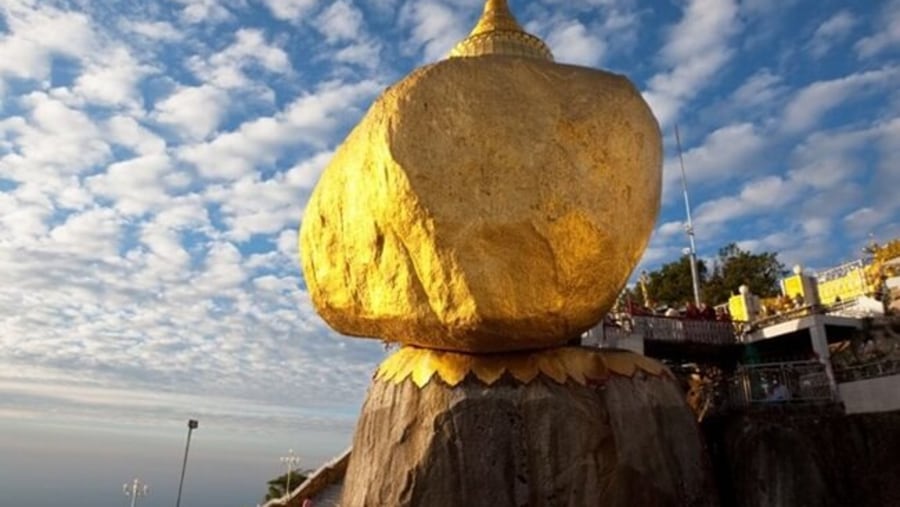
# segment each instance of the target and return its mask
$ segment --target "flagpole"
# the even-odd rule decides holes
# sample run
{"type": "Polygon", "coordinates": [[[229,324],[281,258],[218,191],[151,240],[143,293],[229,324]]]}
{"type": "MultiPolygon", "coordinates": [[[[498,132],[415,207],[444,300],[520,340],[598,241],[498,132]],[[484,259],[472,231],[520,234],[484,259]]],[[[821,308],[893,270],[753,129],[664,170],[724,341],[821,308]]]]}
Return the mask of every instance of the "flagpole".
{"type": "Polygon", "coordinates": [[[686,175],[678,126],[675,124],[675,133],[681,172],[681,179],[687,219],[687,223],[685,228],[689,241],[689,256],[695,305],[699,307],[701,303],[699,280],[693,222],[686,178],[686,175]]]}

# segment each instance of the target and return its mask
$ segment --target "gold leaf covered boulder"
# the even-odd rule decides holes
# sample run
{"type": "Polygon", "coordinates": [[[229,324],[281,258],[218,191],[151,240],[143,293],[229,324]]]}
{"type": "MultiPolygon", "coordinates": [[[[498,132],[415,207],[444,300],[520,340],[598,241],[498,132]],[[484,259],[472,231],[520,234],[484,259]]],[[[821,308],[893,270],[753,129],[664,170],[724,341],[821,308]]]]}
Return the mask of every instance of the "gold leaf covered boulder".
{"type": "Polygon", "coordinates": [[[558,346],[597,323],[610,307],[645,248],[658,212],[660,193],[661,138],[657,122],[635,87],[625,77],[587,68],[553,63],[542,41],[520,30],[503,2],[489,1],[477,29],[454,50],[454,58],[421,68],[385,91],[338,149],[311,196],[301,227],[301,253],[306,282],[317,311],[339,332],[438,349],[472,352],[497,352],[558,346]]]}

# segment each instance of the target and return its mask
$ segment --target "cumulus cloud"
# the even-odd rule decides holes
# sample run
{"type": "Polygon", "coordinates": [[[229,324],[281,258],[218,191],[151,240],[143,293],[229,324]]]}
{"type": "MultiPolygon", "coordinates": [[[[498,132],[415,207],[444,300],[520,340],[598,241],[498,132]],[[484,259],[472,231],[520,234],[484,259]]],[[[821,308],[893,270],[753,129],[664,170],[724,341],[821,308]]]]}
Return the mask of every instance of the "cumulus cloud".
{"type": "Polygon", "coordinates": [[[194,24],[205,23],[216,23],[228,19],[231,15],[228,9],[221,0],[174,0],[183,6],[180,15],[181,19],[188,23],[194,24]]]}
{"type": "MultiPolygon", "coordinates": [[[[686,175],[692,188],[714,184],[734,179],[738,175],[748,173],[754,162],[762,153],[767,143],[766,139],[756,126],[750,123],[741,123],[724,126],[709,133],[700,145],[686,150],[683,155],[686,175]]],[[[681,186],[681,171],[680,162],[676,154],[664,162],[664,199],[669,200],[680,194],[681,186]]]]}
{"type": "Polygon", "coordinates": [[[871,35],[862,38],[855,44],[855,48],[858,54],[864,58],[870,58],[892,48],[896,48],[900,43],[900,0],[890,0],[883,4],[881,11],[873,23],[876,31],[871,35]]]}
{"type": "Polygon", "coordinates": [[[277,74],[289,72],[291,67],[288,57],[284,50],[267,42],[262,31],[254,29],[241,29],[236,33],[234,42],[222,50],[208,57],[203,57],[196,55],[190,58],[188,64],[195,74],[206,83],[224,89],[252,87],[255,83],[253,79],[246,74],[250,70],[260,70],[277,74]]]}
{"type": "Polygon", "coordinates": [[[823,57],[835,45],[847,38],[859,21],[849,10],[841,10],[830,17],[819,25],[813,34],[809,44],[809,50],[814,57],[823,57]]]}
{"type": "Polygon", "coordinates": [[[225,113],[229,102],[227,92],[213,85],[205,84],[198,86],[182,87],[155,104],[155,118],[161,123],[170,125],[189,139],[204,139],[214,132],[219,125],[225,113]]]}
{"type": "Polygon", "coordinates": [[[124,28],[130,32],[134,33],[152,40],[161,41],[177,41],[184,39],[184,33],[178,31],[171,23],[164,21],[144,21],[128,20],[123,23],[124,28]]]}
{"type": "Polygon", "coordinates": [[[50,6],[31,6],[26,3],[12,2],[0,7],[8,28],[6,34],[0,36],[0,77],[8,76],[36,80],[43,80],[49,78],[52,58],[56,55],[68,56],[79,60],[87,60],[98,48],[98,42],[91,26],[89,17],[82,13],[63,11],[50,6]]]}
{"type": "Polygon", "coordinates": [[[732,0],[690,0],[685,7],[681,20],[671,28],[664,46],[659,55],[667,70],[658,73],[651,78],[644,95],[662,125],[666,126],[674,122],[684,104],[710,85],[715,75],[733,56],[730,40],[738,28],[738,4],[732,0]]]}
{"type": "Polygon", "coordinates": [[[355,7],[352,3],[345,0],[339,0],[332,3],[320,13],[317,19],[316,27],[329,42],[334,42],[342,40],[353,40],[360,36],[363,25],[363,16],[360,10],[355,7]]]}
{"type": "Polygon", "coordinates": [[[783,127],[790,132],[795,132],[807,129],[815,125],[823,116],[846,100],[857,97],[862,94],[888,86],[895,82],[900,74],[900,67],[889,66],[881,69],[864,72],[856,73],[837,79],[816,82],[807,86],[797,93],[787,105],[784,114],[783,127]]]}
{"type": "Polygon", "coordinates": [[[424,62],[431,62],[444,58],[456,43],[463,39],[471,27],[466,24],[458,9],[453,9],[448,5],[437,0],[427,0],[406,4],[401,14],[401,20],[411,27],[410,45],[413,50],[422,50],[424,62]]]}
{"type": "Polygon", "coordinates": [[[564,63],[570,63],[588,66],[596,66],[602,61],[606,50],[606,44],[603,39],[595,35],[583,24],[576,20],[555,25],[547,37],[547,42],[553,51],[557,61],[564,63]]]}
{"type": "Polygon", "coordinates": [[[295,20],[307,12],[317,4],[317,0],[263,0],[265,4],[270,10],[275,17],[285,20],[295,20]]]}
{"type": "Polygon", "coordinates": [[[202,176],[211,179],[237,179],[253,171],[261,165],[272,164],[287,145],[303,144],[318,149],[324,147],[328,138],[341,123],[341,115],[354,105],[372,96],[382,86],[370,80],[356,83],[325,83],[319,91],[298,98],[275,116],[258,118],[244,123],[235,131],[223,133],[208,142],[184,146],[179,149],[179,157],[195,165],[202,176]]]}

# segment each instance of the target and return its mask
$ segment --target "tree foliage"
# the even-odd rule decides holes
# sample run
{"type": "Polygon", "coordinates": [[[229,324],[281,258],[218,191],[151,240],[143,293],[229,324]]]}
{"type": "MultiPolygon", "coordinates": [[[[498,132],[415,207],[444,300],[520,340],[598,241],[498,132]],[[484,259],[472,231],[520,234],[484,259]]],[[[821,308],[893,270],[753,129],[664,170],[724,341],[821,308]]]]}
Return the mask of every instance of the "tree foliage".
{"type": "MultiPolygon", "coordinates": [[[[736,293],[740,286],[746,284],[754,294],[765,297],[773,296],[779,294],[779,281],[787,273],[784,266],[777,258],[777,253],[767,252],[756,254],[741,249],[733,243],[720,249],[710,272],[706,264],[702,259],[698,259],[698,273],[703,301],[714,306],[726,302],[731,295],[736,293]]],[[[689,256],[685,255],[678,260],[662,265],[659,269],[649,273],[647,287],[652,305],[663,305],[679,307],[693,300],[693,289],[689,256]]]]}
{"type": "MultiPolygon", "coordinates": [[[[693,301],[693,284],[689,256],[685,255],[678,260],[663,265],[657,270],[649,273],[649,279],[647,286],[650,302],[649,306],[663,304],[669,306],[680,306],[689,301],[693,301]]],[[[702,286],[706,279],[707,268],[703,260],[698,260],[698,277],[702,286]]]]}
{"type": "Polygon", "coordinates": [[[732,243],[720,249],[718,257],[714,263],[713,271],[704,287],[705,300],[713,304],[717,304],[727,301],[730,296],[735,293],[741,285],[747,285],[752,293],[758,296],[765,297],[777,296],[780,292],[780,281],[787,273],[784,266],[777,258],[777,253],[767,252],[756,254],[740,249],[736,244],[732,243]]]}

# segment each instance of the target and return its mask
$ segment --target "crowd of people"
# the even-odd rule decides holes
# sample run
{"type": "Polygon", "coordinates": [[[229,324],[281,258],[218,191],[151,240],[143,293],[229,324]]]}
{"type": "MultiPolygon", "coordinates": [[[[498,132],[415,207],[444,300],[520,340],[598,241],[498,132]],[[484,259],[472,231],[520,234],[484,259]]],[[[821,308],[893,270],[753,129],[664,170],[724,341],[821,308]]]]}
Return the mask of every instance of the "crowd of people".
{"type": "Polygon", "coordinates": [[[664,317],[697,320],[732,322],[732,318],[727,308],[723,307],[715,308],[702,302],[698,307],[692,302],[687,302],[680,308],[666,305],[660,306],[653,305],[651,301],[651,306],[641,305],[631,300],[627,300],[623,305],[620,305],[619,311],[635,316],[659,316],[664,317]]]}

